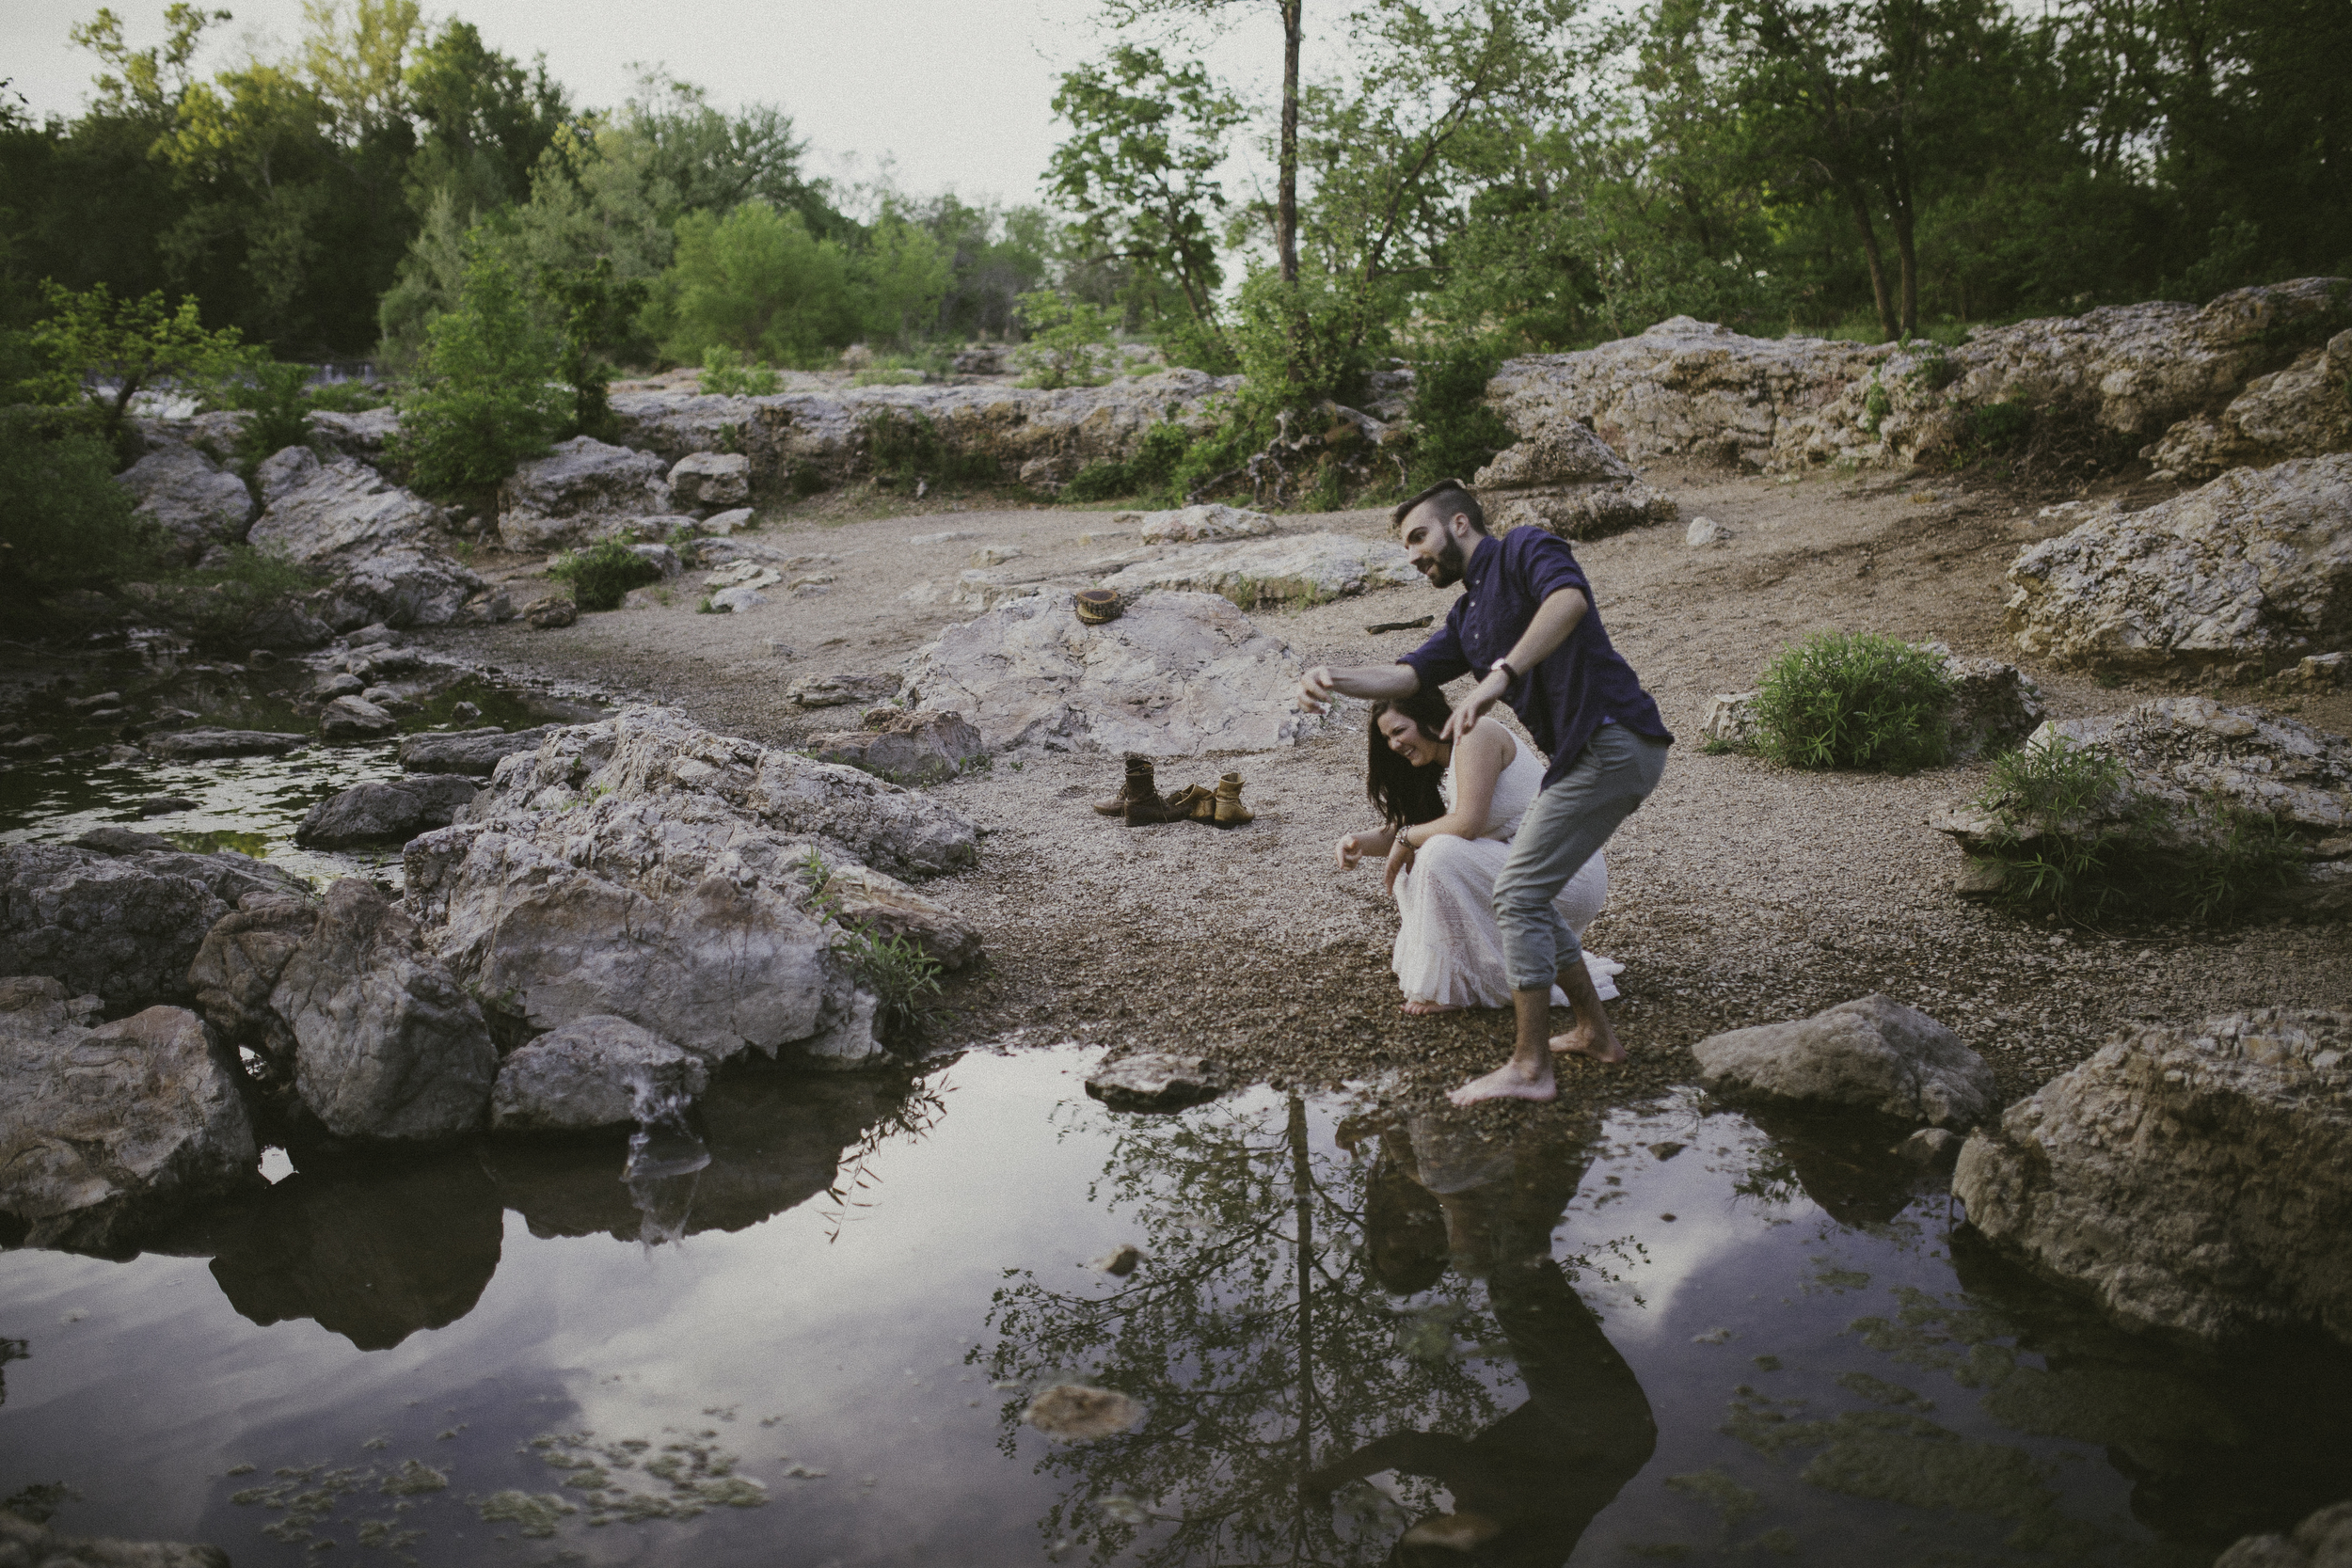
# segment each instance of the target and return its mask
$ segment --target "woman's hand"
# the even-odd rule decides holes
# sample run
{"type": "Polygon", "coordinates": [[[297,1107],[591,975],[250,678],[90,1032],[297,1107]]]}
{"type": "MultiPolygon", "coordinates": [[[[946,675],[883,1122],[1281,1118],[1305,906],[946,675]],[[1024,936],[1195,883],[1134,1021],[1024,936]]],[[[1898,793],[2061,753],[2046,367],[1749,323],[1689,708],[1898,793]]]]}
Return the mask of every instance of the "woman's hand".
{"type": "Polygon", "coordinates": [[[1364,851],[1360,840],[1361,835],[1352,834],[1342,837],[1336,847],[1336,858],[1341,870],[1354,869],[1364,851]]]}
{"type": "Polygon", "coordinates": [[[1399,831],[1389,851],[1384,876],[1384,890],[1390,896],[1394,896],[1396,879],[1413,864],[1417,848],[1408,831],[1399,831]]]}

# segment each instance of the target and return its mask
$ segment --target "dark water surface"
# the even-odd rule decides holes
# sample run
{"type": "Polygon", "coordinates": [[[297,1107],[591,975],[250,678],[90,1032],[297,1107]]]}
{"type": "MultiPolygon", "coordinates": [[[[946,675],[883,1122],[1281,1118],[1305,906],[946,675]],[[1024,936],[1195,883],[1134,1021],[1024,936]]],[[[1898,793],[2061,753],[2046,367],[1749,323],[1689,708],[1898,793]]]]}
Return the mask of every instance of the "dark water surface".
{"type": "Polygon", "coordinates": [[[2241,1530],[2284,1525],[2345,1490],[2352,1387],[2342,1354],[2308,1350],[2218,1360],[2123,1335],[1953,1241],[1949,1204],[1883,1155],[1886,1139],[1756,1123],[1690,1101],[1581,1125],[1550,1113],[1467,1121],[1352,1119],[1344,1100],[1254,1092],[1168,1118],[1120,1117],[1082,1098],[1074,1050],[969,1054],[904,1086],[741,1071],[708,1097],[692,1140],[630,1159],[624,1140],[485,1144],[403,1165],[271,1166],[275,1186],[128,1263],[24,1251],[0,1255],[0,1334],[24,1341],[0,1405],[0,1490],[61,1481],[81,1492],[56,1528],[217,1542],[244,1567],[336,1560],[736,1564],[1780,1560],[1825,1564],[2204,1563],[2241,1530]],[[1122,1390],[1147,1410],[1134,1429],[1087,1443],[1053,1439],[1020,1419],[1033,1393],[1066,1380],[1122,1390]],[[1145,1257],[1124,1279],[1087,1265],[1129,1242],[1145,1257]]]}

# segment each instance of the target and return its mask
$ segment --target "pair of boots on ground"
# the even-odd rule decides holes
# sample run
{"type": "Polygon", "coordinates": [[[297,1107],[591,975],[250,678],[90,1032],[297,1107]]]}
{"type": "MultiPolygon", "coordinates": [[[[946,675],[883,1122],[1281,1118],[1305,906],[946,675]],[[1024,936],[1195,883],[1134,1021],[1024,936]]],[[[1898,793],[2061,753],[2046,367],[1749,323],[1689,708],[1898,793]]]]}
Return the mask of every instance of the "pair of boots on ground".
{"type": "Polygon", "coordinates": [[[1126,781],[1118,796],[1094,803],[1094,811],[1106,816],[1120,816],[1129,826],[1185,820],[1207,822],[1221,828],[1244,825],[1254,819],[1254,814],[1241,803],[1242,778],[1237,772],[1226,772],[1213,790],[1195,784],[1164,798],[1157,792],[1152,759],[1135,752],[1125,755],[1126,781]]]}

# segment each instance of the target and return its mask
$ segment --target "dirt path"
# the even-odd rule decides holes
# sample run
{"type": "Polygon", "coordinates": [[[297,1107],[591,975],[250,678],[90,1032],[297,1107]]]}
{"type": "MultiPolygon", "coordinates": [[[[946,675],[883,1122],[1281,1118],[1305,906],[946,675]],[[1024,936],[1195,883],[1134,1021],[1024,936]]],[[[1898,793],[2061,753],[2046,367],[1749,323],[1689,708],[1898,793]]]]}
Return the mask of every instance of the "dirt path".
{"type": "MultiPolygon", "coordinates": [[[[1746,689],[1782,643],[1825,627],[1945,641],[1959,652],[2019,658],[2000,626],[2006,566],[2044,527],[2007,496],[1931,482],[1795,482],[1660,467],[1649,481],[1738,533],[1731,546],[1693,551],[1676,524],[1580,546],[1611,632],[1682,737],[1661,790],[1612,842],[1610,903],[1587,942],[1627,965],[1614,1015],[1634,1056],[1629,1069],[1569,1069],[1570,1094],[1615,1099],[1691,1079],[1688,1046],[1709,1032],[1803,1014],[1877,989],[1945,1020],[1994,1063],[2011,1096],[2081,1059],[2122,1022],[2279,1004],[2352,1007],[2352,927],[2269,923],[2218,935],[2169,928],[2101,934],[2034,926],[1958,901],[1949,890],[1962,858],[1926,818],[1982,784],[1981,764],[1904,777],[1794,774],[1745,756],[1707,756],[1694,742],[1711,693],[1746,689]]],[[[957,1040],[1045,1037],[1207,1048],[1246,1076],[1318,1084],[1396,1075],[1413,1086],[1450,1083],[1498,1059],[1509,1037],[1503,1014],[1404,1019],[1388,965],[1395,921],[1374,866],[1342,874],[1330,858],[1337,836],[1372,821],[1362,796],[1361,705],[1320,736],[1288,752],[1168,765],[1164,789],[1240,768],[1258,820],[1230,832],[1186,824],[1132,831],[1086,808],[1118,786],[1117,758],[1033,752],[939,788],[989,832],[980,868],[929,886],[982,925],[991,962],[955,987],[957,1040]]],[[[785,517],[752,536],[834,579],[739,616],[696,614],[697,575],[654,603],[539,634],[515,625],[451,639],[482,659],[676,705],[708,726],[782,744],[845,716],[798,711],[782,693],[800,675],[886,669],[964,612],[903,598],[915,583],[951,581],[981,545],[1018,547],[1006,572],[1050,577],[1120,549],[1106,511],[958,511],[937,507],[859,521],[785,517]]],[[[1392,658],[1423,634],[1367,635],[1365,625],[1444,611],[1454,594],[1417,587],[1257,616],[1311,661],[1392,658]]],[[[2100,684],[2025,663],[2060,718],[2110,711],[2176,688],[2100,684]]],[[[1282,531],[1383,532],[1384,512],[1285,516],[1282,531]]],[[[2301,717],[2328,730],[2352,730],[2352,695],[2306,700],[2301,717]]],[[[518,597],[534,580],[516,562],[518,597]]]]}

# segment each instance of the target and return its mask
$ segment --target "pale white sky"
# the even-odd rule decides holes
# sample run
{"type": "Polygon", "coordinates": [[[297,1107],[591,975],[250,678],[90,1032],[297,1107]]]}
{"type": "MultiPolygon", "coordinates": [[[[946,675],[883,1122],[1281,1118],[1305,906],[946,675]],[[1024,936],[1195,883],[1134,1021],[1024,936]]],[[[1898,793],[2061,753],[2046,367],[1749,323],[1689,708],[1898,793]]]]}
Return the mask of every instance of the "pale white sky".
{"type": "MultiPolygon", "coordinates": [[[[857,7],[802,0],[668,0],[658,6],[614,0],[466,0],[454,6],[426,0],[428,16],[471,20],[491,44],[527,62],[538,51],[581,105],[616,104],[630,89],[630,62],[661,63],[675,75],[706,86],[724,108],[765,100],[785,109],[811,146],[812,173],[869,180],[891,159],[900,187],[918,195],[951,187],[967,199],[1039,200],[1038,182],[1057,134],[1049,105],[1059,73],[1108,47],[1098,0],[887,0],[857,7]]],[[[94,13],[101,0],[0,0],[0,68],[39,115],[77,112],[88,92],[95,59],[69,43],[68,28],[94,13]]],[[[1242,89],[1264,96],[1279,72],[1280,42],[1271,6],[1239,8],[1236,23],[1203,47],[1214,68],[1242,89]]],[[[302,32],[301,0],[205,0],[234,14],[201,62],[208,72],[250,51],[274,58],[302,32]]],[[[136,47],[161,40],[163,0],[110,0],[136,47]]],[[[1228,193],[1240,197],[1248,170],[1237,167],[1228,193]]]]}

